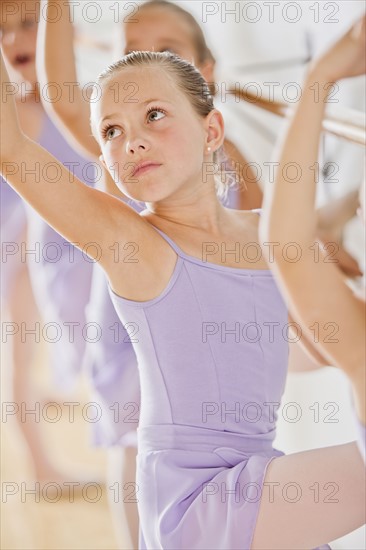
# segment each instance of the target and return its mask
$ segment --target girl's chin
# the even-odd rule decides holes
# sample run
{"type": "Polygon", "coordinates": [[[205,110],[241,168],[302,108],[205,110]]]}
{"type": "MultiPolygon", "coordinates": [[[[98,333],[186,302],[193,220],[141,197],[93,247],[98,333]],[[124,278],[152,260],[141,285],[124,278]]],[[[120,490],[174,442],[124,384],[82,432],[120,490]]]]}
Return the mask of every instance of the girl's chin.
{"type": "Polygon", "coordinates": [[[151,189],[145,188],[136,193],[136,189],[124,189],[126,190],[121,189],[122,192],[131,199],[138,202],[147,203],[156,203],[168,198],[171,195],[165,191],[165,193],[161,188],[151,189]]]}

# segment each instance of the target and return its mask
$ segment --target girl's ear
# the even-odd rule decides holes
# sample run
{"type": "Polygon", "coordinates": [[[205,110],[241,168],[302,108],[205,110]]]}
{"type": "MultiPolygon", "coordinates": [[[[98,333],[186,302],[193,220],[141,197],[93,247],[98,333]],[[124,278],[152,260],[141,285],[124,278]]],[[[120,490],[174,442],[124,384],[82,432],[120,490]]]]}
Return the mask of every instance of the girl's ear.
{"type": "Polygon", "coordinates": [[[224,126],[224,122],[222,113],[215,109],[207,115],[205,122],[206,126],[207,136],[205,146],[210,148],[212,152],[216,151],[220,148],[224,141],[224,133],[225,131],[224,126]]]}

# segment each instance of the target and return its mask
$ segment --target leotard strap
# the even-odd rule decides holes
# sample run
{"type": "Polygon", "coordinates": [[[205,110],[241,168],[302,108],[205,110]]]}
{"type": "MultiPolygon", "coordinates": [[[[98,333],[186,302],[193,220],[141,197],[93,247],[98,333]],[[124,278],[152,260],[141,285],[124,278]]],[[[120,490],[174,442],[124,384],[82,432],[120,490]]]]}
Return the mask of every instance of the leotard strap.
{"type": "Polygon", "coordinates": [[[152,225],[153,228],[158,231],[163,238],[167,241],[177,254],[177,255],[181,256],[183,251],[179,248],[177,244],[167,235],[161,230],[156,227],[157,226],[152,225]]]}

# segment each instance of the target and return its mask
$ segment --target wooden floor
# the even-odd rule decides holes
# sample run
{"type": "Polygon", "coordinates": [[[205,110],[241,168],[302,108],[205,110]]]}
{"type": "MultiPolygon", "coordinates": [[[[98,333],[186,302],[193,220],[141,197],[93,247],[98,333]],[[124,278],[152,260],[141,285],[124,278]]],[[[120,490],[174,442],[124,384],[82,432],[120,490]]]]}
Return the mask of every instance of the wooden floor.
{"type": "MultiPolygon", "coordinates": [[[[56,463],[67,472],[66,478],[69,482],[82,473],[83,479],[80,486],[85,492],[77,491],[73,500],[70,487],[62,482],[55,486],[40,484],[40,493],[39,497],[34,494],[35,484],[30,458],[24,443],[18,433],[14,420],[9,418],[1,423],[1,480],[2,488],[1,511],[1,533],[0,548],[7,550],[116,550],[116,545],[112,523],[108,508],[106,488],[102,481],[105,477],[106,455],[104,450],[90,448],[90,425],[82,417],[82,404],[88,402],[88,395],[84,386],[69,401],[80,401],[81,405],[75,408],[75,423],[69,421],[69,407],[63,407],[60,421],[53,423],[43,421],[40,426],[50,452],[56,463]],[[87,485],[87,480],[94,481],[96,485],[87,485]]],[[[3,386],[2,401],[9,401],[7,391],[3,386]]],[[[61,404],[68,398],[63,398],[57,402],[61,404]]]]}

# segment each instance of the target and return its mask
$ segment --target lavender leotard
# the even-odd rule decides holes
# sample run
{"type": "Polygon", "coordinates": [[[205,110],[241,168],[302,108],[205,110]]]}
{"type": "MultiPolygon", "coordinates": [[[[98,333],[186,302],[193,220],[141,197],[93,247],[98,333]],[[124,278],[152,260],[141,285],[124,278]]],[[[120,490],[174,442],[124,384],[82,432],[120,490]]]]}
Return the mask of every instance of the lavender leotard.
{"type": "MultiPolygon", "coordinates": [[[[80,371],[85,350],[85,341],[93,335],[85,333],[85,308],[89,298],[92,273],[92,261],[70,244],[47,224],[42,219],[30,206],[24,203],[11,187],[1,182],[1,210],[2,216],[2,239],[19,246],[18,253],[7,257],[2,266],[2,295],[9,291],[14,275],[26,258],[34,294],[42,319],[40,327],[40,338],[50,344],[50,357],[51,369],[58,387],[67,390],[72,389],[80,371]],[[26,242],[18,243],[20,236],[24,236],[24,230],[28,226],[26,242]],[[24,254],[24,247],[35,253],[24,254]]],[[[45,116],[39,143],[70,169],[70,186],[75,176],[90,185],[94,183],[95,175],[95,163],[89,163],[70,147],[48,117],[45,116]]],[[[57,173],[50,164],[47,174],[49,178],[54,178],[57,185],[57,173]]]]}
{"type": "Polygon", "coordinates": [[[288,350],[282,331],[287,323],[287,310],[270,271],[241,269],[212,264],[186,255],[167,235],[157,230],[177,253],[177,262],[169,284],[157,298],[144,302],[135,302],[120,297],[109,290],[122,324],[134,322],[138,325],[137,340],[133,344],[137,357],[140,374],[142,404],[138,431],[137,494],[141,529],[140,548],[250,549],[260,502],[260,494],[266,469],[270,461],[284,453],[273,448],[278,405],[283,392],[287,372],[288,350]]]}
{"type": "MultiPolygon", "coordinates": [[[[136,430],[138,425],[140,402],[140,390],[136,356],[128,334],[121,324],[110,297],[107,280],[99,265],[95,265],[89,303],[86,312],[88,323],[96,323],[100,328],[100,338],[86,345],[86,364],[88,369],[92,399],[99,407],[100,419],[92,425],[93,444],[97,446],[137,446],[136,430]]],[[[223,202],[229,207],[235,205],[236,189],[229,189],[228,195],[223,202]]],[[[127,203],[139,213],[146,207],[132,200],[127,203]]]]}

